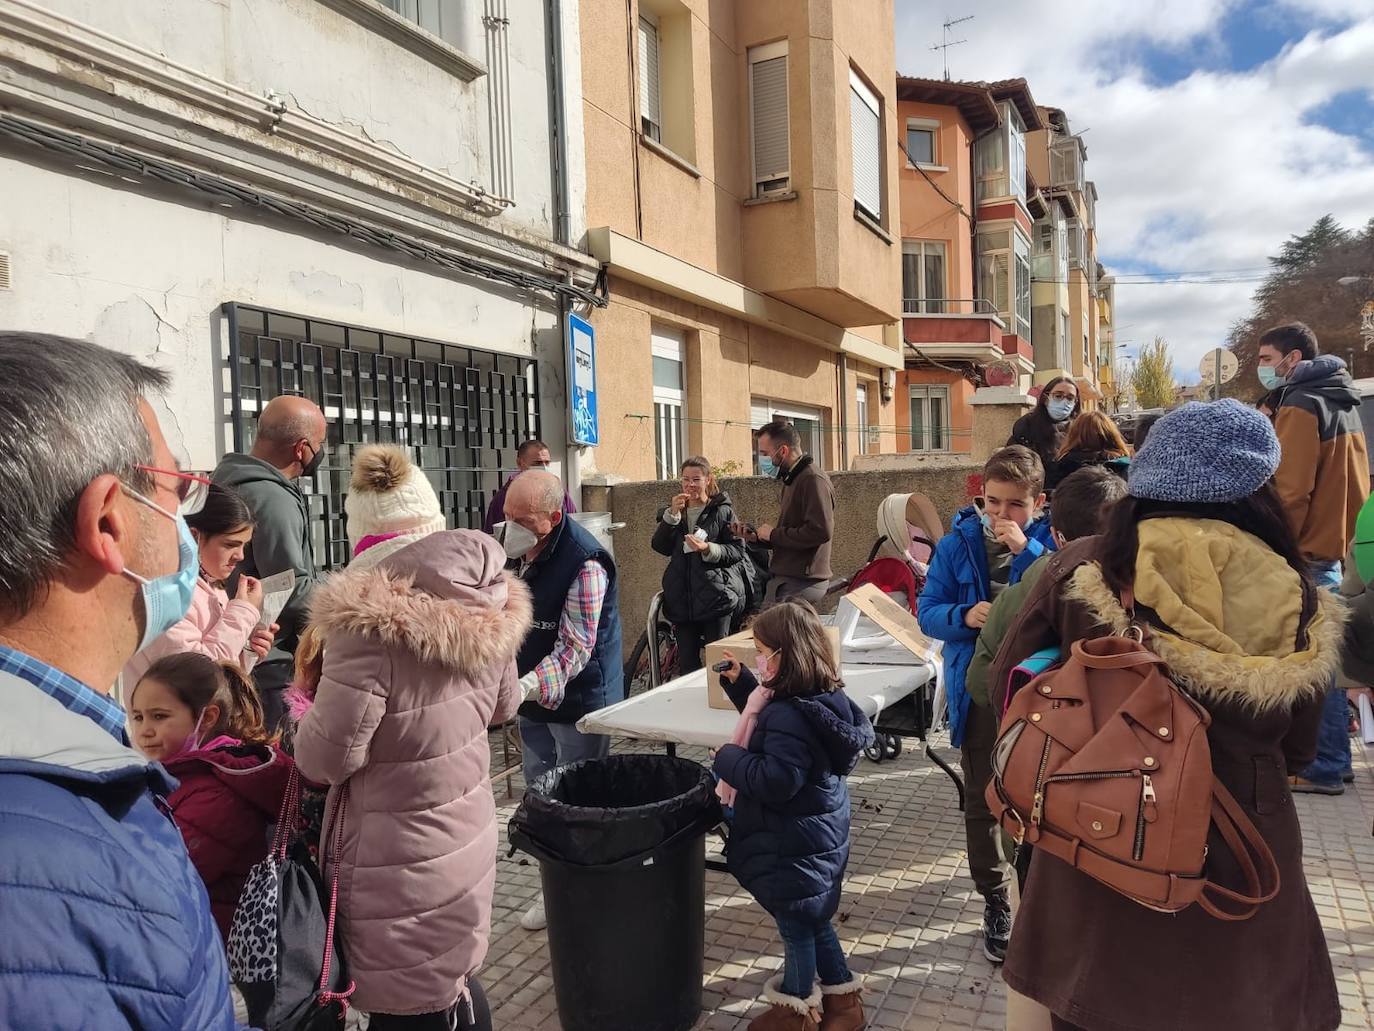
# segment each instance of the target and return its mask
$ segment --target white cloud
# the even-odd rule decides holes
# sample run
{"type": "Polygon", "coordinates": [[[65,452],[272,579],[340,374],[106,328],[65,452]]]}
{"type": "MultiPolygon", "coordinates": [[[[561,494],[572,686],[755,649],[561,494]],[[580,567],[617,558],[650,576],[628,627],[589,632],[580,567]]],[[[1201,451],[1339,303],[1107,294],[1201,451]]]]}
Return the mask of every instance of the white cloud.
{"type": "MultiPolygon", "coordinates": [[[[950,51],[952,77],[967,79],[1026,77],[1038,102],[1063,108],[1088,145],[1088,174],[1098,185],[1099,253],[1118,261],[1188,271],[1260,267],[1290,234],[1302,232],[1327,211],[1349,226],[1363,225],[1374,213],[1374,157],[1361,141],[1310,121],[1312,113],[1341,92],[1374,89],[1374,13],[1368,0],[1281,0],[1282,12],[1268,4],[1243,5],[1234,0],[1166,0],[1085,5],[1064,0],[1034,0],[1026,4],[976,0],[966,7],[977,19],[956,29],[969,42],[950,51]],[[1228,14],[1257,19],[1278,17],[1296,29],[1293,41],[1269,61],[1242,71],[1199,70],[1164,85],[1150,77],[1141,55],[1148,50],[1168,52],[1175,63],[1225,53],[1221,27],[1228,14]]],[[[1193,369],[1202,354],[1224,340],[1229,325],[1248,311],[1253,282],[1217,285],[1124,285],[1117,290],[1119,338],[1140,346],[1159,334],[1172,342],[1180,371],[1193,369]]],[[[898,68],[911,75],[941,75],[941,57],[927,48],[941,37],[938,17],[928,21],[915,2],[898,0],[898,68]]]]}

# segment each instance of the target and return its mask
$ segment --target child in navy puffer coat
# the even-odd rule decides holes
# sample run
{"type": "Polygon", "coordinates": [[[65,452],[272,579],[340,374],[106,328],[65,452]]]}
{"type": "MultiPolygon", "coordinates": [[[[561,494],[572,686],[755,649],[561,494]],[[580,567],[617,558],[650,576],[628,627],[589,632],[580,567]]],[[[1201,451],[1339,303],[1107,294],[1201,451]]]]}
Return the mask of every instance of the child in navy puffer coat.
{"type": "Polygon", "coordinates": [[[849,851],[850,801],[845,779],[874,737],[870,721],[844,692],[825,632],[813,608],[805,602],[785,602],[763,612],[753,624],[757,677],[725,653],[733,665],[721,675],[722,684],[743,715],[735,743],[724,745],[715,755],[714,770],[721,782],[722,797],[734,804],[727,858],[730,871],[778,923],[785,952],[784,973],[768,982],[764,993],[771,1008],[748,1026],[754,1031],[855,1031],[865,1025],[857,980],[852,976],[831,920],[837,910],[849,851]]]}

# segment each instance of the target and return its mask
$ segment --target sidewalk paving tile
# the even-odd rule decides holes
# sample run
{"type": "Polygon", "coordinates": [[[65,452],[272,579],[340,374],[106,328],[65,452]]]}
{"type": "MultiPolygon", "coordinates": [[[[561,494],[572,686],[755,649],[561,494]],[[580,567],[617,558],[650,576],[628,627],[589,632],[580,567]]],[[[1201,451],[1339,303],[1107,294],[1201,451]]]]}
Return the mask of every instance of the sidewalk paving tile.
{"type": "MultiPolygon", "coordinates": [[[[1006,1006],[1002,980],[982,953],[979,931],[983,905],[966,873],[963,824],[952,782],[924,756],[908,747],[897,760],[877,764],[864,760],[850,780],[854,812],[850,865],[836,926],[855,972],[865,978],[869,1027],[878,1031],[995,1031],[1005,1026],[1006,1006]]],[[[1296,803],[1304,833],[1308,884],[1326,930],[1344,1013],[1343,1031],[1374,1030],[1374,885],[1364,875],[1374,868],[1374,770],[1370,753],[1355,745],[1356,784],[1341,797],[1297,796],[1296,803]]],[[[516,773],[508,799],[503,782],[495,785],[501,834],[490,954],[480,977],[492,1004],[494,1026],[505,1031],[549,1031],[559,1028],[545,933],[523,931],[518,919],[539,893],[539,865],[521,854],[508,858],[504,826],[514,811],[524,784],[516,773]]],[[[782,949],[771,920],[727,874],[707,871],[704,1011],[696,1031],[741,1031],[762,1009],[762,984],[781,968],[782,949]]],[[[653,750],[645,744],[617,740],[615,752],[653,750]]],[[[700,761],[707,757],[703,749],[683,748],[679,754],[700,761]]]]}

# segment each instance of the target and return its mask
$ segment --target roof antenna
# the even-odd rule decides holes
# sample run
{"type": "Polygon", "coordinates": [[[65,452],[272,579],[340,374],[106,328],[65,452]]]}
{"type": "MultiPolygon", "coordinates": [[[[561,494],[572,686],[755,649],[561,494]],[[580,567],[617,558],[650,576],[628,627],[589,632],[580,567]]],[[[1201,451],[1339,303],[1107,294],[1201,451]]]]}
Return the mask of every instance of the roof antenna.
{"type": "Polygon", "coordinates": [[[951,41],[949,38],[951,27],[974,19],[974,14],[957,19],[947,20],[943,23],[943,43],[928,48],[933,51],[942,51],[944,59],[944,81],[951,81],[948,51],[951,47],[966,43],[966,39],[951,41]]]}

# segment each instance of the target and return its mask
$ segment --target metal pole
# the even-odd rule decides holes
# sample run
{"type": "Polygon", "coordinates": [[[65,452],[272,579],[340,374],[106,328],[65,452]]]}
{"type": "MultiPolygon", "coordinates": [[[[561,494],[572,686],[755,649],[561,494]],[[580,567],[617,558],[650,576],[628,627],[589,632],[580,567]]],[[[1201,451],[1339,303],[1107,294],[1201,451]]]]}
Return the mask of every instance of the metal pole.
{"type": "Polygon", "coordinates": [[[1215,366],[1215,373],[1214,400],[1219,400],[1221,397],[1222,375],[1222,349],[1218,347],[1214,350],[1215,366]]]}

